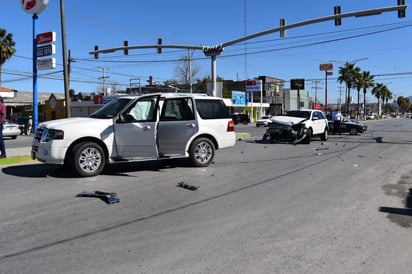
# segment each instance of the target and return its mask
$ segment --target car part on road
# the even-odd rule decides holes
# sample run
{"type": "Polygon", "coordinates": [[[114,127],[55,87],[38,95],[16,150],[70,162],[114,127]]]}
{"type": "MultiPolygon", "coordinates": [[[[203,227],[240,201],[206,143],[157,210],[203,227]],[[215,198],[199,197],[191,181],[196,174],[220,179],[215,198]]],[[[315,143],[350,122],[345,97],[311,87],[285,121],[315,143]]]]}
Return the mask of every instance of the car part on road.
{"type": "Polygon", "coordinates": [[[117,197],[116,193],[112,192],[97,191],[91,192],[85,191],[76,195],[76,197],[92,197],[99,198],[108,204],[119,203],[120,201],[121,200],[117,197]]]}
{"type": "Polygon", "coordinates": [[[176,185],[179,187],[190,190],[194,191],[198,189],[198,186],[194,186],[183,182],[180,182],[176,185]]]}

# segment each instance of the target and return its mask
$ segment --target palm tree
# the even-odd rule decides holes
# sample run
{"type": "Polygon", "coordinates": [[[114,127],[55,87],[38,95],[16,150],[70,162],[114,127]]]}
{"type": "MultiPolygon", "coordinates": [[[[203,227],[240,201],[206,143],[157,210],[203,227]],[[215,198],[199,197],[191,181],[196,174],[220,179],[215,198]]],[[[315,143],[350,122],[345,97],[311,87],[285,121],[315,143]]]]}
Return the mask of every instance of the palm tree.
{"type": "Polygon", "coordinates": [[[0,28],[0,85],[1,87],[1,83],[2,67],[5,62],[12,57],[12,56],[16,51],[14,47],[15,45],[15,41],[14,43],[12,35],[11,33],[7,33],[5,29],[0,28]]]}
{"type": "Polygon", "coordinates": [[[381,114],[381,107],[380,100],[383,96],[385,92],[386,89],[387,91],[387,87],[383,84],[381,83],[377,83],[372,90],[372,95],[374,95],[378,100],[378,115],[380,118],[381,114]]]}
{"type": "Polygon", "coordinates": [[[366,97],[367,89],[373,87],[375,84],[373,75],[371,75],[369,71],[362,71],[358,76],[356,79],[356,85],[355,83],[356,88],[358,91],[358,114],[356,115],[359,115],[360,109],[360,98],[359,100],[360,95],[360,93],[359,95],[361,88],[363,91],[363,102],[364,108],[363,106],[364,119],[366,119],[366,97]]]}
{"type": "Polygon", "coordinates": [[[346,62],[343,67],[339,67],[339,72],[340,76],[338,77],[338,81],[339,83],[343,83],[343,81],[346,85],[346,114],[349,114],[350,96],[350,89],[354,87],[354,83],[356,82],[356,77],[360,72],[360,68],[355,66],[355,64],[353,63],[346,62]]]}
{"type": "Polygon", "coordinates": [[[386,87],[387,88],[383,90],[382,99],[383,105],[384,103],[383,108],[385,111],[386,113],[388,110],[388,101],[392,99],[393,99],[393,93],[386,87]]]}

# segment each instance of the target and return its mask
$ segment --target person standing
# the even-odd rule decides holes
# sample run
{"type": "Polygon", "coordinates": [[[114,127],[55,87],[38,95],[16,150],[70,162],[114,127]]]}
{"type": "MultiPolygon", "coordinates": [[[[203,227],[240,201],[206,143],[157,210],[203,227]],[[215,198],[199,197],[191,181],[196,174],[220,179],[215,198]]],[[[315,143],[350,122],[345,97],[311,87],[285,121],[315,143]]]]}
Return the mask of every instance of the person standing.
{"type": "Polygon", "coordinates": [[[339,110],[336,110],[333,114],[333,125],[334,123],[333,134],[335,135],[337,131],[340,136],[341,134],[341,121],[343,120],[343,116],[341,114],[339,110]]]}
{"type": "Polygon", "coordinates": [[[29,118],[27,124],[26,135],[30,135],[32,130],[32,122],[33,124],[32,116],[29,116],[29,118]]]}
{"type": "Polygon", "coordinates": [[[6,117],[6,107],[4,103],[3,99],[0,95],[0,149],[1,155],[0,153],[0,158],[6,158],[6,153],[5,144],[3,138],[3,130],[4,124],[6,117]]]}

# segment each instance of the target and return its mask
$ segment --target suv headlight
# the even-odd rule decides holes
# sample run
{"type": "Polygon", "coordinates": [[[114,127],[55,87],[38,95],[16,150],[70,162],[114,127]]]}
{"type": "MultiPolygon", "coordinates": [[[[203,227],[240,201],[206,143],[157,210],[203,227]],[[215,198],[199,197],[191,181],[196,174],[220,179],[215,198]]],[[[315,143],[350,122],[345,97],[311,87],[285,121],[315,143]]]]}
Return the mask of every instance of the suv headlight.
{"type": "Polygon", "coordinates": [[[45,128],[42,134],[41,141],[43,142],[47,142],[51,140],[59,140],[64,139],[64,131],[55,129],[49,129],[45,128]]]}

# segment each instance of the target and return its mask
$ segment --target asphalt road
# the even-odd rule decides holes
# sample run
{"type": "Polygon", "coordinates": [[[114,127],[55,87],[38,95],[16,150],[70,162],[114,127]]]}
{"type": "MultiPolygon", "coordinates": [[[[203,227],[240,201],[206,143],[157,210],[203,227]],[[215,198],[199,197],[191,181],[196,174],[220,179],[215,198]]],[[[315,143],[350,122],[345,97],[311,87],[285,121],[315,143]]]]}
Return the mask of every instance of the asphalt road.
{"type": "Polygon", "coordinates": [[[326,143],[316,139],[309,145],[270,144],[261,140],[265,129],[251,126],[238,126],[237,131],[250,131],[252,138],[238,141],[235,147],[218,151],[214,164],[206,168],[192,168],[182,161],[156,163],[152,162],[112,166],[99,176],[90,178],[71,178],[67,172],[54,165],[38,164],[3,167],[0,174],[0,273],[409,273],[412,268],[412,227],[412,210],[406,207],[407,194],[412,186],[412,167],[409,160],[412,150],[412,119],[370,121],[368,132],[357,136],[331,136],[326,143]],[[116,192],[121,202],[109,205],[97,198],[75,197],[79,192],[97,190],[116,192]],[[181,182],[194,186],[198,190],[189,190],[177,186],[181,182]]]}

